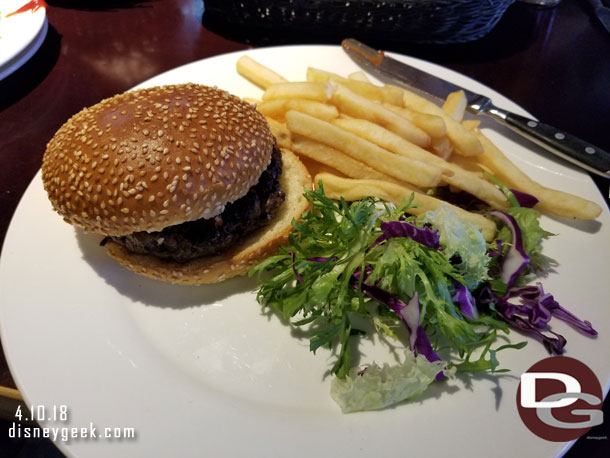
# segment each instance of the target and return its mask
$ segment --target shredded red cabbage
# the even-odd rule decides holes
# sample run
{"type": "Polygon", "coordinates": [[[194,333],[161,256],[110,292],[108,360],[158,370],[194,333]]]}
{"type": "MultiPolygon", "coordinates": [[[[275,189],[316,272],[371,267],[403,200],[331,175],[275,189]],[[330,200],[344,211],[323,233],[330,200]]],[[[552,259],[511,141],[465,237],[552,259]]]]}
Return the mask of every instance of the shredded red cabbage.
{"type": "Polygon", "coordinates": [[[533,208],[539,201],[539,199],[532,195],[515,189],[510,189],[517,201],[521,207],[533,208]]]}
{"type": "MultiPolygon", "coordinates": [[[[411,349],[415,355],[420,354],[424,355],[429,362],[441,360],[433,349],[428,337],[420,323],[419,324],[421,308],[417,291],[413,296],[410,301],[406,303],[390,293],[375,285],[372,285],[366,282],[369,272],[358,269],[353,274],[353,283],[355,288],[360,287],[363,294],[385,305],[396,313],[409,332],[410,336],[409,342],[411,349]]],[[[436,380],[439,381],[445,378],[442,371],[436,376],[436,380]]]]}
{"type": "MultiPolygon", "coordinates": [[[[563,353],[566,342],[565,338],[549,329],[549,322],[553,316],[565,321],[579,330],[591,336],[597,336],[596,332],[589,321],[579,319],[560,305],[551,294],[545,293],[541,284],[518,287],[513,286],[515,279],[530,262],[524,248],[521,231],[514,217],[504,212],[493,210],[490,214],[500,219],[511,230],[513,237],[512,243],[501,265],[501,280],[508,285],[506,292],[502,297],[496,296],[489,285],[481,289],[478,300],[480,305],[493,303],[498,316],[521,331],[531,334],[542,341],[549,352],[559,354],[563,353]],[[518,303],[511,302],[512,299],[517,299],[518,303]]],[[[501,244],[498,240],[498,252],[501,252],[501,244]]],[[[500,253],[490,253],[490,257],[496,255],[500,253]]],[[[519,192],[514,194],[519,198],[519,192]]]]}
{"type": "Polygon", "coordinates": [[[289,256],[290,254],[292,267],[296,280],[300,283],[304,282],[302,277],[297,270],[295,264],[295,252],[293,251],[288,251],[289,256]]]}
{"type": "Polygon", "coordinates": [[[553,316],[566,322],[583,332],[591,336],[597,336],[596,332],[589,321],[579,319],[560,305],[551,294],[544,292],[541,283],[534,285],[509,288],[503,297],[496,297],[489,286],[483,288],[479,297],[479,304],[494,302],[494,307],[499,317],[523,332],[531,334],[542,342],[550,353],[562,354],[567,340],[561,335],[549,330],[549,322],[553,316]],[[519,303],[510,302],[511,299],[518,299],[519,303]],[[541,331],[552,334],[555,338],[545,334],[541,331]]]}
{"type": "Polygon", "coordinates": [[[390,238],[397,237],[408,237],[421,244],[428,247],[439,250],[443,249],[439,242],[440,238],[438,234],[438,230],[434,230],[434,231],[427,227],[421,228],[405,221],[392,221],[388,222],[382,222],[380,226],[382,233],[373,243],[369,248],[369,250],[378,244],[390,238]]]}
{"type": "MultiPolygon", "coordinates": [[[[299,283],[303,283],[303,279],[297,270],[295,264],[295,259],[296,253],[293,251],[288,251],[287,254],[289,254],[291,258],[291,262],[293,271],[296,279],[299,283]]],[[[313,257],[307,258],[307,261],[316,262],[326,262],[330,260],[334,261],[338,259],[335,255],[331,257],[313,257]]]]}
{"type": "Polygon", "coordinates": [[[330,260],[331,261],[335,261],[338,259],[337,256],[333,256],[331,257],[315,257],[305,258],[309,261],[314,262],[326,262],[330,260]]]}
{"type": "Polygon", "coordinates": [[[512,215],[498,210],[490,211],[490,214],[501,220],[512,232],[512,243],[502,263],[501,270],[501,280],[510,287],[514,282],[517,277],[526,267],[530,261],[529,257],[525,251],[523,244],[522,234],[517,222],[512,215]]]}
{"type": "Polygon", "coordinates": [[[514,287],[509,289],[508,294],[512,297],[519,297],[522,304],[517,306],[519,311],[528,315],[529,321],[535,326],[541,328],[545,327],[553,316],[566,322],[581,331],[592,336],[596,336],[597,332],[593,329],[592,325],[589,321],[580,319],[564,308],[554,299],[553,295],[544,291],[542,284],[538,282],[536,285],[531,285],[520,287],[514,287]]]}
{"type": "Polygon", "coordinates": [[[496,249],[494,250],[489,250],[486,254],[490,257],[497,257],[501,256],[503,247],[503,240],[501,239],[497,239],[496,242],[496,249]]]}
{"type": "Polygon", "coordinates": [[[478,312],[476,306],[475,300],[471,293],[465,285],[454,280],[454,294],[452,299],[459,307],[462,314],[470,318],[474,319],[478,318],[478,312]]]}
{"type": "Polygon", "coordinates": [[[498,297],[494,295],[490,286],[487,285],[479,291],[478,304],[481,305],[487,304],[488,306],[492,304],[498,316],[509,324],[527,334],[529,334],[541,341],[549,353],[554,354],[562,354],[567,340],[562,336],[547,329],[544,330],[556,336],[552,337],[541,332],[540,328],[536,326],[528,320],[528,314],[523,315],[521,310],[516,306],[508,301],[511,297],[509,292],[503,297],[498,297]]]}
{"type": "Polygon", "coordinates": [[[545,330],[549,333],[554,335],[554,338],[544,334],[525,319],[517,315],[503,314],[501,312],[500,316],[506,321],[514,327],[523,331],[523,332],[531,334],[541,340],[548,352],[552,354],[561,354],[564,352],[564,348],[567,342],[563,336],[550,330],[545,330]]]}

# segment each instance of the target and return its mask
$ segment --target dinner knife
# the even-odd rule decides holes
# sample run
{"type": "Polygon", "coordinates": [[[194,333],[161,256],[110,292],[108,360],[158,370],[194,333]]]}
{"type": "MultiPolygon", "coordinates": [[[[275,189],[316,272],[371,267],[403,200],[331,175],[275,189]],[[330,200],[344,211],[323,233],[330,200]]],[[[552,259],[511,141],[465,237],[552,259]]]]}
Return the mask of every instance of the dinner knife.
{"type": "Polygon", "coordinates": [[[461,90],[466,94],[468,110],[477,114],[485,114],[558,156],[575,164],[588,171],[610,179],[610,153],[561,130],[544,123],[511,112],[494,106],[490,98],[476,93],[387,56],[383,51],[378,51],[352,38],[342,41],[343,50],[358,64],[378,76],[381,80],[419,91],[433,97],[444,101],[449,93],[461,90]]]}

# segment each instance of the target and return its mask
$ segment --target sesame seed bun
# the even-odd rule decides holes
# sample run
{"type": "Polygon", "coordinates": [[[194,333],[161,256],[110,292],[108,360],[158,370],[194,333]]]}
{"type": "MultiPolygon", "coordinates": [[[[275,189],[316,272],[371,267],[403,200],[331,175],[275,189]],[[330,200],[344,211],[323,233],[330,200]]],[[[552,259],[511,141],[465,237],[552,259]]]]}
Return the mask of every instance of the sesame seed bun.
{"type": "Polygon", "coordinates": [[[168,226],[202,218],[211,218],[221,213],[225,205],[245,195],[269,164],[275,141],[264,117],[249,104],[224,91],[196,84],[182,84],[135,90],[114,96],[76,114],[62,126],[48,144],[43,158],[42,171],[43,183],[55,210],[68,222],[88,231],[109,236],[120,236],[139,231],[158,231],[168,226]]]}
{"type": "Polygon", "coordinates": [[[177,263],[164,261],[154,256],[132,253],[122,245],[109,241],[104,247],[107,253],[127,268],[139,274],[155,279],[178,284],[199,284],[219,282],[237,276],[245,274],[249,269],[276,252],[277,248],[286,241],[292,229],[292,221],[299,218],[309,205],[303,195],[304,188],[311,189],[312,182],[307,170],[295,155],[287,150],[282,150],[283,171],[280,181],[286,195],[286,199],[281,208],[268,225],[249,235],[237,245],[220,255],[195,259],[186,263],[177,263]]]}
{"type": "MultiPolygon", "coordinates": [[[[181,84],[136,90],[114,96],[76,114],[63,125],[48,143],[42,162],[42,180],[53,207],[67,222],[88,231],[110,237],[120,237],[139,232],[157,232],[167,227],[201,219],[210,219],[222,214],[226,205],[244,197],[258,181],[271,162],[275,141],[265,118],[253,106],[222,90],[195,84],[181,84]]],[[[123,265],[139,274],[173,283],[190,284],[213,283],[242,274],[276,250],[286,239],[292,228],[291,224],[308,206],[302,190],[311,187],[311,179],[306,169],[294,154],[282,150],[283,171],[279,181],[285,194],[285,201],[267,225],[249,234],[221,254],[196,258],[183,263],[162,260],[151,254],[136,254],[108,237],[104,250],[123,265]]]]}

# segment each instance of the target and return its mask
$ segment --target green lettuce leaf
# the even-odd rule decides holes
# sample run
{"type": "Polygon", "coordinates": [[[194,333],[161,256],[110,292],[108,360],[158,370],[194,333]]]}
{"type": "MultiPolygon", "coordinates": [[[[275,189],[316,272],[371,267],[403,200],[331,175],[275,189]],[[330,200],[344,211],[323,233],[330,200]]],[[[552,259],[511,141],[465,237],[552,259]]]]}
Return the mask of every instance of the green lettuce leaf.
{"type": "Polygon", "coordinates": [[[415,399],[421,395],[435,379],[436,374],[448,364],[443,361],[429,362],[426,358],[420,355],[416,357],[407,351],[404,362],[394,365],[385,364],[381,366],[373,363],[361,371],[355,368],[344,379],[334,378],[331,383],[331,396],[341,408],[344,413],[359,411],[381,409],[400,402],[415,399]]]}
{"type": "Polygon", "coordinates": [[[488,267],[490,259],[487,253],[487,246],[484,238],[481,233],[474,225],[447,206],[441,206],[437,210],[426,212],[422,219],[423,224],[429,224],[439,230],[440,241],[444,248],[444,254],[449,259],[453,258],[455,266],[463,276],[467,286],[471,290],[475,289],[480,283],[488,279],[488,267]]]}

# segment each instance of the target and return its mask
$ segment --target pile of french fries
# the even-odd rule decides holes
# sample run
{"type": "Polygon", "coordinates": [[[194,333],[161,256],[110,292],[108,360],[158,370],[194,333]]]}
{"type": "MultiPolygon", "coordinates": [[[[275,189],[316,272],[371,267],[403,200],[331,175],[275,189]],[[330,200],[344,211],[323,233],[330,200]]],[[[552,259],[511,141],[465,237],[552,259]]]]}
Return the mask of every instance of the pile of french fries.
{"type": "MultiPolygon", "coordinates": [[[[238,73],[264,90],[261,100],[250,100],[267,119],[280,148],[290,149],[302,159],[317,183],[322,181],[327,195],[332,198],[343,197],[350,201],[372,196],[399,205],[413,194],[416,206],[408,211],[416,215],[450,204],[435,197],[435,189],[441,185],[468,192],[495,209],[505,209],[510,207],[505,195],[487,176],[491,174],[511,188],[533,195],[539,199],[536,208],[545,213],[576,219],[595,219],[602,209],[595,203],[571,194],[547,188],[529,178],[478,129],[479,121],[465,120],[466,99],[462,90],[449,95],[441,107],[413,92],[395,86],[373,84],[363,72],[356,72],[345,77],[312,67],[307,70],[306,81],[291,82],[248,56],[243,56],[235,63],[238,73]]],[[[480,229],[487,241],[492,240],[497,230],[494,222],[482,215],[451,206],[480,229]]]]}

